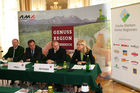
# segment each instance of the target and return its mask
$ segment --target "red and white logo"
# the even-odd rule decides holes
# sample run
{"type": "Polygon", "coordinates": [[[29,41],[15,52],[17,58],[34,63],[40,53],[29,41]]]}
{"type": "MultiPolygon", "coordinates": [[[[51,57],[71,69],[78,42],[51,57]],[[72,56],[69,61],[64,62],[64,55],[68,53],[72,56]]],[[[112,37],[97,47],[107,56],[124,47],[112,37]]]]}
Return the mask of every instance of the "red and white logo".
{"type": "Polygon", "coordinates": [[[131,55],[136,56],[138,56],[138,53],[134,52],[132,53],[131,54],[131,55]]]}
{"type": "Polygon", "coordinates": [[[120,46],[120,44],[112,44],[115,46],[120,46]]]}
{"type": "Polygon", "coordinates": [[[132,61],[130,62],[134,65],[138,65],[140,63],[136,61],[132,61]]]}
{"type": "Polygon", "coordinates": [[[129,47],[129,45],[125,44],[121,44],[122,47],[129,47]]]}
{"type": "Polygon", "coordinates": [[[52,68],[52,66],[49,67],[52,68]]]}
{"type": "Polygon", "coordinates": [[[21,66],[24,66],[24,64],[21,64],[21,66]]]}

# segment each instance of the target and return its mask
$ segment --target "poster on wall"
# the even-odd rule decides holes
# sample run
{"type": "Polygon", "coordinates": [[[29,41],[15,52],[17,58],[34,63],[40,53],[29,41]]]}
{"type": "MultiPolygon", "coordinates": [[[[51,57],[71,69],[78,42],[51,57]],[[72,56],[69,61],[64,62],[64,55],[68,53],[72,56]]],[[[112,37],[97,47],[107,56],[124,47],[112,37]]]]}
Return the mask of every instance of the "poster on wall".
{"type": "Polygon", "coordinates": [[[87,44],[92,51],[96,59],[96,61],[100,66],[103,73],[102,72],[102,77],[105,78],[110,78],[111,68],[111,64],[110,37],[110,9],[108,5],[106,4],[99,4],[101,5],[90,6],[82,8],[68,9],[59,10],[41,11],[22,11],[18,12],[19,22],[19,33],[20,43],[24,48],[28,47],[27,42],[28,40],[33,39],[34,39],[39,46],[42,47],[44,56],[45,54],[46,56],[48,51],[51,47],[51,42],[52,40],[56,40],[60,41],[60,45],[66,48],[70,54],[71,55],[73,54],[74,50],[75,48],[76,50],[77,41],[81,39],[86,41],[87,44]]]}
{"type": "Polygon", "coordinates": [[[112,9],[111,16],[112,14],[112,78],[115,80],[119,81],[132,87],[136,89],[140,90],[140,36],[139,38],[140,32],[140,12],[138,12],[140,9],[140,3],[138,4],[130,5],[122,7],[112,9]]]}

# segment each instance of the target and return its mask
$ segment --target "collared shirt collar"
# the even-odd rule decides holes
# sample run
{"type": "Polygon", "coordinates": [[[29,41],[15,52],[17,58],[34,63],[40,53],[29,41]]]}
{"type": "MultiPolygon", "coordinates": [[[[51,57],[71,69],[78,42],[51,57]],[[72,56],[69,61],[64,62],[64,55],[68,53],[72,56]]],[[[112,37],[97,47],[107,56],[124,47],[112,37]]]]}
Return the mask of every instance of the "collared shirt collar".
{"type": "Polygon", "coordinates": [[[18,47],[17,45],[16,49],[15,47],[12,47],[16,50],[18,47]]]}

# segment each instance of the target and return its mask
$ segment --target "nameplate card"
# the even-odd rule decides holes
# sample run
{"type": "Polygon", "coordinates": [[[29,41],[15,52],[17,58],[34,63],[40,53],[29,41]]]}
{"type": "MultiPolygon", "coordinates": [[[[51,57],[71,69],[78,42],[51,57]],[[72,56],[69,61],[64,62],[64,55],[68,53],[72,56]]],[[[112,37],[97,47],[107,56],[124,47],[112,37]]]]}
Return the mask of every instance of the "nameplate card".
{"type": "Polygon", "coordinates": [[[40,64],[36,63],[35,65],[34,63],[34,71],[43,72],[54,72],[54,64],[40,64]]]}
{"type": "Polygon", "coordinates": [[[25,63],[13,62],[8,62],[8,69],[13,70],[26,70],[26,65],[30,63],[29,61],[29,63],[25,63]]]}

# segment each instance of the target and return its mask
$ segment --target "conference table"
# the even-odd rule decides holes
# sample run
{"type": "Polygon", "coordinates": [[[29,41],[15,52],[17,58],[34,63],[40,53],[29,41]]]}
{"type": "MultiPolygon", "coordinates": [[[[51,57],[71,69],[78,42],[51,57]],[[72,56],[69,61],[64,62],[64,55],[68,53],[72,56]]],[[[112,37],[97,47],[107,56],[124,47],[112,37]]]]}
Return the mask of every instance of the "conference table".
{"type": "Polygon", "coordinates": [[[0,87],[0,93],[14,93],[20,89],[20,88],[7,87],[0,87]]]}
{"type": "MultiPolygon", "coordinates": [[[[20,88],[8,87],[0,87],[0,93],[14,93],[18,91],[19,89],[20,91],[20,88]]],[[[33,93],[31,91],[27,93],[33,93]]],[[[34,92],[35,92],[35,91],[34,90],[34,92]]]]}
{"type": "MultiPolygon", "coordinates": [[[[0,87],[0,93],[14,93],[21,89],[21,88],[8,87],[0,87]]],[[[33,91],[29,91],[28,93],[34,93],[38,90],[31,90],[33,91]]],[[[61,92],[53,92],[56,93],[63,93],[61,92]]]]}
{"type": "MultiPolygon", "coordinates": [[[[4,66],[0,68],[0,79],[13,80],[29,81],[34,82],[44,82],[48,83],[63,84],[80,85],[84,84],[82,83],[86,83],[92,88],[90,89],[94,91],[98,90],[98,86],[96,82],[96,79],[99,73],[100,75],[101,71],[101,70],[98,64],[96,62],[95,65],[94,69],[89,72],[85,72],[87,71],[82,69],[78,70],[73,70],[69,71],[68,69],[63,69],[55,70],[55,72],[54,73],[44,72],[35,72],[33,66],[35,64],[31,63],[26,66],[26,71],[16,70],[11,70],[7,69],[7,66],[4,66]]],[[[73,65],[72,63],[71,65],[73,65]]]]}

